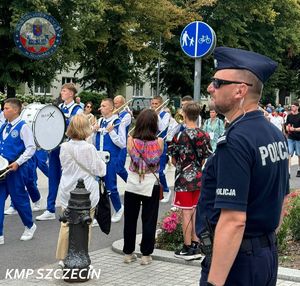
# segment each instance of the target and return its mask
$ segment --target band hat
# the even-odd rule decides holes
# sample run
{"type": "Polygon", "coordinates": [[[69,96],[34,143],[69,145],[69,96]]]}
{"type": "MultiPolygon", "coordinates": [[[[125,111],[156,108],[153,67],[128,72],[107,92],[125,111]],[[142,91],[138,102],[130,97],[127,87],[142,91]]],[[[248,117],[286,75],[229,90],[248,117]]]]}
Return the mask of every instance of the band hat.
{"type": "Polygon", "coordinates": [[[214,50],[215,66],[215,70],[230,69],[245,69],[250,71],[255,74],[264,84],[274,72],[278,65],[275,61],[263,55],[250,51],[240,49],[225,47],[218,47],[214,50]]]}

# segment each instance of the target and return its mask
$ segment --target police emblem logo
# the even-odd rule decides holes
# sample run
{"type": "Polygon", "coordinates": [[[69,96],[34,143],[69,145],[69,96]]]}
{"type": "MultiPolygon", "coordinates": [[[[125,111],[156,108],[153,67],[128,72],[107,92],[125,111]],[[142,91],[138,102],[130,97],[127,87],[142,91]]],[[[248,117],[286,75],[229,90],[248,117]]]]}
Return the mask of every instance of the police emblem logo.
{"type": "Polygon", "coordinates": [[[31,59],[41,59],[46,58],[52,55],[57,49],[60,43],[61,39],[62,29],[56,19],[51,16],[44,13],[38,12],[33,12],[24,15],[19,21],[16,26],[14,36],[14,40],[17,47],[22,53],[22,54],[31,59]]]}
{"type": "Polygon", "coordinates": [[[13,138],[17,138],[19,134],[17,130],[12,130],[11,135],[13,138]]]}

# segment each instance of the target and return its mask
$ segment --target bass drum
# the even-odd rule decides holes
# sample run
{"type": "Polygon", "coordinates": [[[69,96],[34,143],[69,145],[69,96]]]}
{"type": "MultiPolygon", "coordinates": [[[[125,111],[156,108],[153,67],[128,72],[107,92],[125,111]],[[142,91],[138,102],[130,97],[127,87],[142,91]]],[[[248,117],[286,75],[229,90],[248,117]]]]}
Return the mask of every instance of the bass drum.
{"type": "Polygon", "coordinates": [[[63,112],[57,107],[53,105],[49,104],[32,103],[26,106],[23,110],[21,114],[21,118],[31,127],[37,148],[49,151],[54,149],[60,145],[63,140],[65,136],[66,126],[65,118],[63,112]]]}

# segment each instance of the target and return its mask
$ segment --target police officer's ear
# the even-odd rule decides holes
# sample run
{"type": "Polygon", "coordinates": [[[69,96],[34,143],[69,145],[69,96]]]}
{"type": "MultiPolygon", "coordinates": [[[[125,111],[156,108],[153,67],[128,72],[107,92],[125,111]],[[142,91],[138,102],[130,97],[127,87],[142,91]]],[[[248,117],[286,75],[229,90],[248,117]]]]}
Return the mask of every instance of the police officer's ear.
{"type": "Polygon", "coordinates": [[[248,86],[244,84],[241,84],[237,87],[236,92],[236,96],[240,98],[244,97],[246,94],[248,90],[248,86]]]}

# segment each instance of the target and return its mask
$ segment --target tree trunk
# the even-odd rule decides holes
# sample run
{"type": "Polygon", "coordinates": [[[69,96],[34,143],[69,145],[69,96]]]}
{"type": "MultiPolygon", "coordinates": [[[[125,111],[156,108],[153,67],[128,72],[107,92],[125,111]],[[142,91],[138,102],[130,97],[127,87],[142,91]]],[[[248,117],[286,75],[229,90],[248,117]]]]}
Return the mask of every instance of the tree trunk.
{"type": "Polygon", "coordinates": [[[285,88],[283,88],[279,90],[279,102],[283,107],[285,104],[285,98],[290,96],[290,92],[285,88]]]}
{"type": "Polygon", "coordinates": [[[16,97],[16,89],[13,87],[8,86],[7,89],[7,98],[12,98],[16,97]]]}

